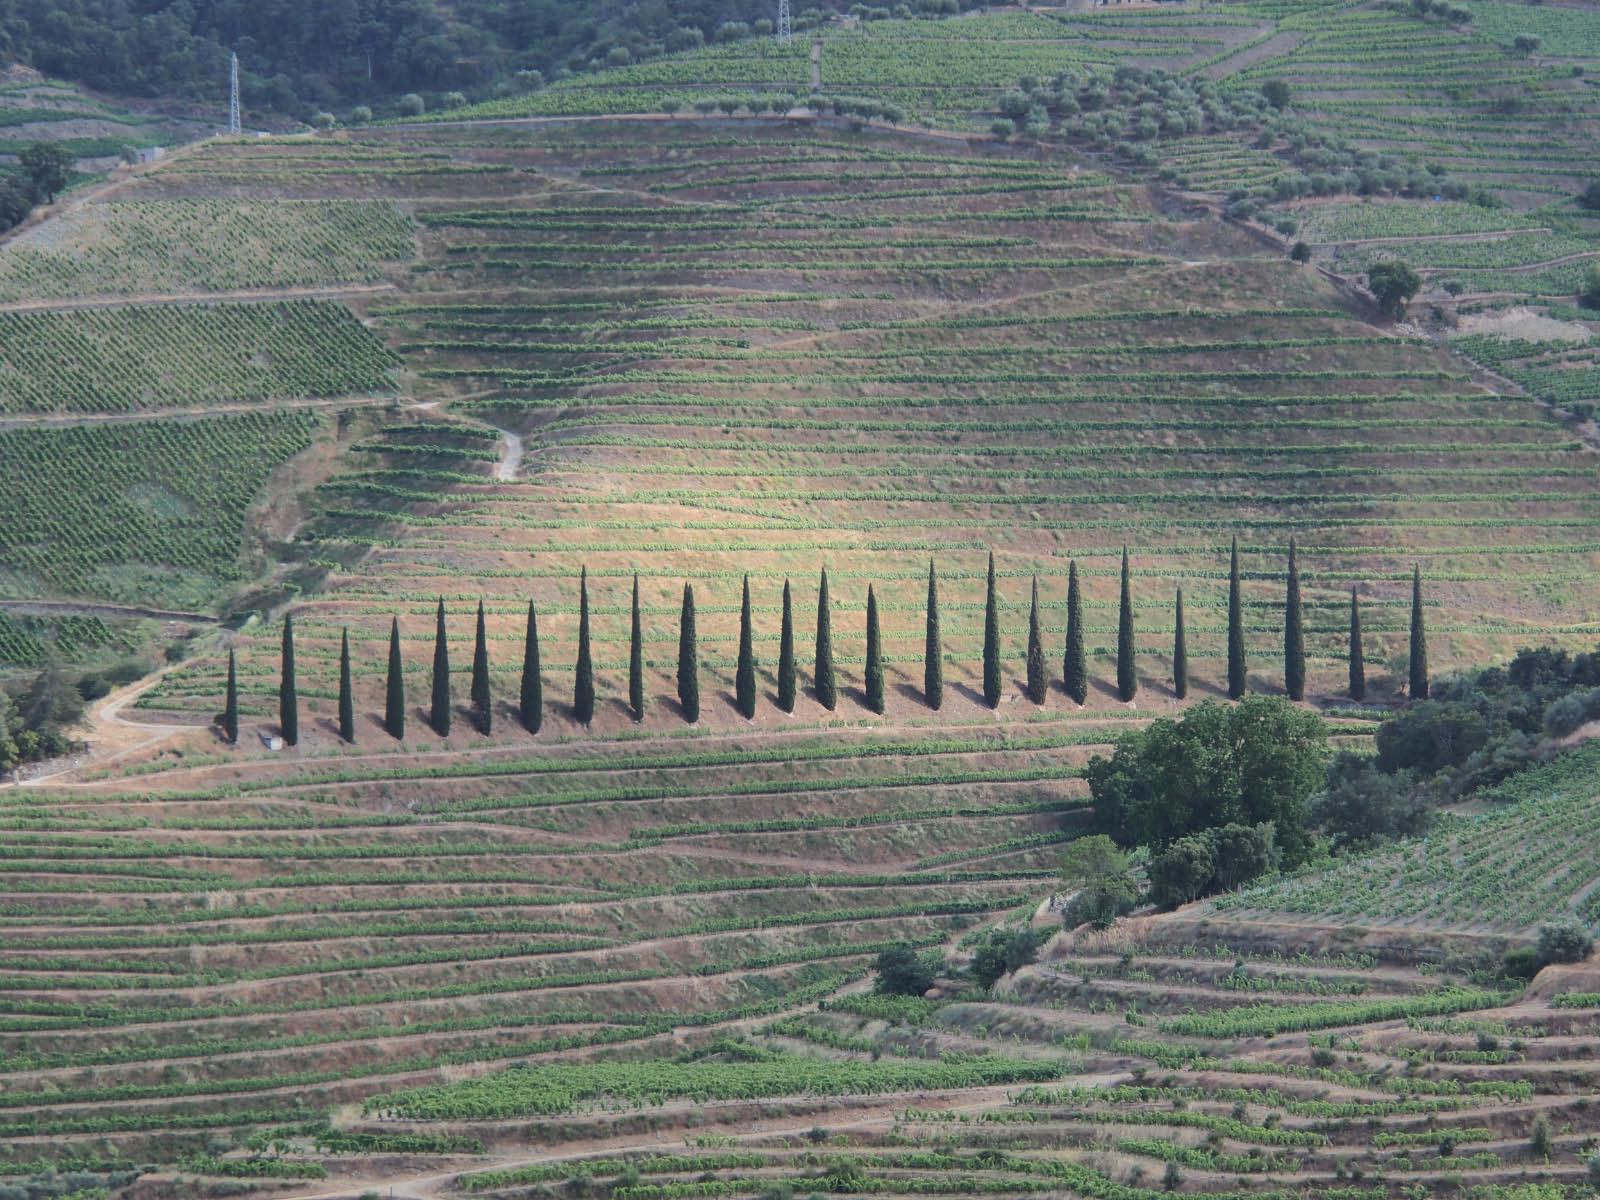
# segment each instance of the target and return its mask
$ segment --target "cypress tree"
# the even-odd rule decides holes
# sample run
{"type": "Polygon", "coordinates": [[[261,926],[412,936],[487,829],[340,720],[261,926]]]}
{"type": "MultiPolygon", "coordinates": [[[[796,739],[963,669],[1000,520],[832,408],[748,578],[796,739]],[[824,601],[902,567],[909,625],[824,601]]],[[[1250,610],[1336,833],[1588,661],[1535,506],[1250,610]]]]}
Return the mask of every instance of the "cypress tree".
{"type": "Polygon", "coordinates": [[[355,727],[353,709],[353,695],[348,630],[346,627],[342,632],[338,705],[339,735],[343,741],[354,744],[355,739],[355,727]]]}
{"type": "Polygon", "coordinates": [[[1423,700],[1428,698],[1430,688],[1422,593],[1419,567],[1414,567],[1410,635],[1409,666],[1409,697],[1413,700],[1423,700]]]}
{"type": "Polygon", "coordinates": [[[451,690],[449,676],[449,661],[445,623],[445,610],[441,596],[438,603],[436,618],[436,639],[434,651],[430,722],[435,732],[442,737],[448,737],[451,729],[451,690]]]}
{"type": "Polygon", "coordinates": [[[739,646],[736,674],[736,704],[739,712],[748,719],[754,716],[757,696],[749,583],[747,573],[744,577],[739,646]]]}
{"type": "Polygon", "coordinates": [[[825,567],[821,573],[821,579],[819,587],[815,655],[815,688],[818,700],[829,712],[835,709],[837,701],[836,683],[831,644],[831,610],[826,572],[825,567]]]}
{"type": "Polygon", "coordinates": [[[678,694],[684,718],[689,723],[697,722],[700,714],[695,607],[692,586],[685,582],[680,623],[680,638],[677,676],[678,694]]]}
{"type": "Polygon", "coordinates": [[[283,628],[281,656],[280,709],[280,726],[283,739],[287,745],[294,746],[298,743],[299,715],[293,634],[292,614],[286,614],[283,628]]]}
{"type": "Polygon", "coordinates": [[[1131,702],[1138,691],[1131,582],[1128,552],[1125,546],[1123,551],[1121,573],[1121,597],[1119,615],[1117,662],[1118,690],[1120,698],[1125,702],[1131,702]]]}
{"type": "Polygon", "coordinates": [[[530,600],[527,614],[524,661],[520,692],[519,713],[524,728],[531,733],[538,733],[542,724],[542,680],[536,611],[534,602],[530,600]]]}
{"type": "Polygon", "coordinates": [[[1085,704],[1087,696],[1087,670],[1081,597],[1075,559],[1069,565],[1067,630],[1063,669],[1065,690],[1076,704],[1085,704]]]}
{"type": "Polygon", "coordinates": [[[1352,587],[1350,599],[1350,620],[1348,661],[1349,669],[1349,696],[1357,701],[1365,699],[1366,687],[1360,613],[1356,587],[1352,587]]]}
{"type": "Polygon", "coordinates": [[[1237,540],[1236,535],[1232,541],[1228,610],[1228,696],[1236,701],[1244,696],[1247,686],[1244,634],[1242,620],[1242,606],[1240,573],[1237,540]]]}
{"type": "Polygon", "coordinates": [[[1180,585],[1176,590],[1175,613],[1175,626],[1173,652],[1173,673],[1174,693],[1177,699],[1182,700],[1187,697],[1187,663],[1186,640],[1182,589],[1180,585]]]}
{"type": "Polygon", "coordinates": [[[992,709],[998,706],[1001,692],[1000,642],[994,559],[992,550],[989,555],[986,588],[986,602],[983,653],[983,692],[986,705],[992,709]]]}
{"type": "Polygon", "coordinates": [[[471,679],[471,700],[476,725],[480,733],[487,735],[491,732],[492,718],[492,698],[490,686],[484,605],[480,598],[476,618],[475,643],[471,679]]]}
{"type": "Polygon", "coordinates": [[[1300,583],[1297,564],[1295,540],[1290,538],[1285,610],[1285,687],[1289,699],[1297,702],[1303,700],[1305,683],[1305,655],[1300,583]]]}
{"type": "Polygon", "coordinates": [[[867,602],[865,687],[866,705],[872,712],[881,715],[885,710],[884,682],[881,655],[881,641],[878,612],[873,588],[870,583],[867,602]]]}
{"type": "Polygon", "coordinates": [[[580,575],[580,612],[578,656],[576,664],[574,698],[574,716],[581,724],[588,726],[593,720],[595,699],[590,640],[589,611],[585,566],[580,575]]]}
{"type": "Polygon", "coordinates": [[[237,744],[239,716],[235,652],[230,648],[228,659],[228,667],[224,709],[222,715],[221,724],[226,741],[230,744],[237,744]]]}
{"type": "Polygon", "coordinates": [[[642,624],[638,577],[636,573],[633,580],[629,672],[629,702],[635,721],[643,720],[645,702],[643,675],[642,624]]]}
{"type": "Polygon", "coordinates": [[[405,707],[403,669],[397,618],[392,618],[386,691],[385,730],[396,739],[403,739],[405,728],[405,707]]]}
{"type": "Polygon", "coordinates": [[[924,696],[928,707],[934,710],[941,709],[943,693],[942,666],[942,643],[936,579],[934,564],[930,558],[926,610],[924,696]]]}
{"type": "Polygon", "coordinates": [[[1032,587],[1027,654],[1027,695],[1036,704],[1042,704],[1047,696],[1048,682],[1044,662],[1040,624],[1037,576],[1032,581],[1032,587]]]}
{"type": "Polygon", "coordinates": [[[777,683],[777,706],[785,713],[793,713],[796,696],[796,670],[794,650],[794,632],[790,581],[786,578],[783,591],[781,636],[777,683]]]}

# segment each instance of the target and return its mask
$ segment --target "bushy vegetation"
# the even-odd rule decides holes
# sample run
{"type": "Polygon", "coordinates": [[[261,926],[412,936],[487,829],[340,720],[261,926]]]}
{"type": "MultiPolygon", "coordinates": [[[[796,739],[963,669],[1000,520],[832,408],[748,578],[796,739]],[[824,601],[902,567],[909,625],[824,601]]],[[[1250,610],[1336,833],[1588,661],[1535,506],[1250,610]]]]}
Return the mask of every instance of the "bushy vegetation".
{"type": "MultiPolygon", "coordinates": [[[[1280,863],[1291,868],[1305,861],[1312,847],[1306,826],[1309,799],[1323,775],[1327,731],[1319,718],[1277,698],[1251,697],[1233,706],[1208,701],[1191,708],[1179,720],[1161,719],[1120,739],[1113,757],[1092,759],[1085,773],[1093,797],[1096,824],[1123,845],[1145,845],[1158,852],[1187,837],[1231,825],[1269,825],[1280,863]]],[[[1240,854],[1271,858],[1264,847],[1245,848],[1255,835],[1240,840],[1240,854]]]]}

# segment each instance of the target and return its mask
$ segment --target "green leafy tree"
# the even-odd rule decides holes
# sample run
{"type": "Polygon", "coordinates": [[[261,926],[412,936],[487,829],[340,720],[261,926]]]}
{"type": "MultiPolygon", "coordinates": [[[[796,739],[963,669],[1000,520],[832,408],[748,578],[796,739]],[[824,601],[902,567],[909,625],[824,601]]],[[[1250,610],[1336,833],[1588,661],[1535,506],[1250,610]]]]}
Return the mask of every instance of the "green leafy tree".
{"type": "Polygon", "coordinates": [[[476,614],[475,641],[471,675],[470,696],[475,723],[479,732],[486,735],[492,731],[492,698],[490,681],[484,605],[481,599],[476,614]]]}
{"type": "Polygon", "coordinates": [[[592,723],[595,703],[595,691],[592,662],[586,567],[582,567],[580,577],[580,609],[578,654],[575,672],[574,703],[573,711],[575,719],[586,727],[592,723]]]}
{"type": "Polygon", "coordinates": [[[736,703],[738,711],[747,719],[753,718],[756,706],[757,691],[754,656],[750,591],[748,574],[745,574],[743,584],[739,643],[736,676],[736,703]]]}
{"type": "Polygon", "coordinates": [[[1075,703],[1082,705],[1086,702],[1088,683],[1082,604],[1076,563],[1074,559],[1069,564],[1066,640],[1063,666],[1065,690],[1075,703]]]}
{"type": "Polygon", "coordinates": [[[779,660],[777,679],[777,705],[784,713],[793,713],[797,690],[797,674],[794,647],[794,629],[790,581],[786,577],[783,592],[779,660]]]}
{"type": "Polygon", "coordinates": [[[1174,626],[1173,663],[1173,675],[1174,693],[1177,699],[1182,700],[1186,698],[1188,688],[1186,638],[1182,589],[1180,585],[1176,590],[1174,626]]]}
{"type": "Polygon", "coordinates": [[[397,618],[392,618],[386,686],[385,729],[396,740],[403,738],[405,730],[405,704],[403,664],[397,618]]]}
{"type": "Polygon", "coordinates": [[[936,573],[933,561],[930,559],[927,591],[924,666],[924,694],[926,703],[930,709],[938,710],[942,707],[943,691],[942,669],[943,657],[936,573]]]}
{"type": "Polygon", "coordinates": [[[1305,679],[1305,652],[1300,581],[1297,563],[1295,539],[1291,538],[1289,544],[1285,607],[1284,653],[1285,659],[1285,689],[1290,700],[1298,702],[1304,699],[1305,679]]]}
{"type": "Polygon", "coordinates": [[[239,733],[239,706],[235,654],[234,650],[230,648],[228,656],[228,666],[224,708],[221,720],[221,725],[226,741],[230,744],[237,744],[239,733]]]}
{"type": "Polygon", "coordinates": [[[1190,707],[1178,721],[1161,719],[1121,737],[1111,758],[1094,757],[1084,772],[1093,800],[1096,826],[1124,846],[1147,845],[1158,852],[1180,838],[1225,825],[1271,823],[1284,867],[1300,866],[1312,845],[1306,831],[1309,800],[1323,780],[1327,733],[1321,718],[1280,698],[1252,697],[1230,706],[1207,702],[1190,707]]]}
{"type": "Polygon", "coordinates": [[[1415,787],[1410,771],[1384,772],[1370,755],[1339,751],[1328,766],[1324,784],[1312,799],[1311,814],[1312,824],[1328,838],[1335,851],[1364,848],[1376,842],[1425,833],[1432,820],[1435,811],[1415,787]]]}
{"type": "Polygon", "coordinates": [[[680,636],[677,675],[678,696],[685,721],[692,724],[698,721],[700,712],[695,604],[692,586],[686,582],[684,586],[680,624],[680,636]]]}
{"type": "Polygon", "coordinates": [[[522,723],[529,733],[538,733],[542,725],[542,679],[536,610],[534,602],[530,599],[527,614],[524,661],[520,689],[519,712],[522,723]]]}
{"type": "Polygon", "coordinates": [[[869,710],[880,715],[885,711],[884,683],[878,610],[873,587],[869,584],[867,603],[866,635],[865,694],[866,705],[869,710]]]}
{"type": "Polygon", "coordinates": [[[1348,690],[1350,698],[1360,701],[1366,697],[1363,639],[1357,589],[1352,586],[1350,594],[1349,636],[1348,643],[1348,690]]]}
{"type": "Polygon", "coordinates": [[[1158,853],[1153,854],[1147,867],[1148,897],[1151,903],[1162,909],[1172,909],[1208,894],[1215,871],[1215,862],[1212,842],[1203,832],[1177,839],[1158,853]]]}
{"type": "Polygon", "coordinates": [[[1047,697],[1048,681],[1044,660],[1039,610],[1038,583],[1035,575],[1032,585],[1027,653],[1027,695],[1036,704],[1042,704],[1047,697]]]}
{"type": "Polygon", "coordinates": [[[1395,260],[1384,260],[1372,264],[1367,271],[1368,286],[1383,313],[1392,319],[1399,319],[1404,315],[1408,304],[1421,288],[1422,281],[1417,272],[1405,263],[1395,260]]]}
{"type": "Polygon", "coordinates": [[[1131,590],[1131,576],[1127,546],[1123,549],[1121,569],[1121,595],[1119,611],[1117,662],[1118,692],[1123,702],[1132,702],[1138,689],[1133,604],[1131,590]]]}
{"type": "Polygon", "coordinates": [[[340,738],[348,743],[355,743],[355,725],[353,707],[353,695],[348,628],[342,631],[341,646],[338,703],[338,722],[340,738]]]}
{"type": "Polygon", "coordinates": [[[1274,109],[1284,109],[1290,105],[1291,95],[1290,85],[1282,79],[1272,78],[1263,82],[1260,89],[1263,96],[1274,109]]]}
{"type": "Polygon", "coordinates": [[[1247,689],[1247,674],[1242,612],[1241,578],[1237,539],[1235,535],[1232,544],[1230,559],[1230,575],[1228,609],[1228,694],[1231,699],[1237,700],[1243,697],[1247,689]]]}
{"type": "Polygon", "coordinates": [[[990,990],[1002,977],[1036,961],[1039,948],[1047,936],[1026,926],[989,929],[976,948],[967,971],[973,981],[986,990],[990,990]]]}
{"type": "Polygon", "coordinates": [[[1138,890],[1128,858],[1107,835],[1100,834],[1081,837],[1069,843],[1060,860],[1061,884],[1064,891],[1073,894],[1062,915],[1066,924],[1073,925],[1087,923],[1102,929],[1133,907],[1138,890]]]}
{"type": "Polygon", "coordinates": [[[936,952],[919,953],[908,943],[881,950],[874,965],[876,975],[875,990],[881,994],[921,996],[933,986],[938,973],[942,970],[943,964],[936,952]]]}
{"type": "Polygon", "coordinates": [[[1426,700],[1429,696],[1430,686],[1420,567],[1414,567],[1409,646],[1409,696],[1413,701],[1426,700]]]}
{"type": "Polygon", "coordinates": [[[451,731],[452,707],[448,645],[446,635],[445,608],[441,597],[438,602],[436,617],[436,629],[431,694],[430,724],[439,737],[448,737],[451,731]]]}
{"type": "Polygon", "coordinates": [[[983,674],[983,694],[986,705],[993,710],[998,706],[1001,696],[1000,639],[994,556],[991,550],[988,560],[982,670],[983,674]]]}
{"type": "Polygon", "coordinates": [[[292,746],[298,744],[299,726],[299,708],[297,691],[292,613],[285,615],[282,637],[281,654],[281,671],[279,701],[280,728],[285,744],[292,746]]]}
{"type": "Polygon", "coordinates": [[[61,191],[66,187],[73,164],[73,157],[61,142],[40,140],[32,143],[22,149],[19,155],[19,164],[28,181],[35,199],[44,203],[53,203],[61,191]]]}
{"type": "Polygon", "coordinates": [[[821,573],[818,598],[815,652],[815,688],[818,700],[826,710],[832,711],[837,705],[837,693],[831,641],[831,608],[825,567],[821,573]]]}
{"type": "Polygon", "coordinates": [[[632,595],[629,670],[629,704],[635,721],[642,721],[645,707],[642,617],[638,576],[636,572],[633,579],[632,595]]]}
{"type": "Polygon", "coordinates": [[[1591,263],[1586,272],[1579,298],[1582,305],[1590,309],[1600,309],[1600,263],[1591,263]]]}

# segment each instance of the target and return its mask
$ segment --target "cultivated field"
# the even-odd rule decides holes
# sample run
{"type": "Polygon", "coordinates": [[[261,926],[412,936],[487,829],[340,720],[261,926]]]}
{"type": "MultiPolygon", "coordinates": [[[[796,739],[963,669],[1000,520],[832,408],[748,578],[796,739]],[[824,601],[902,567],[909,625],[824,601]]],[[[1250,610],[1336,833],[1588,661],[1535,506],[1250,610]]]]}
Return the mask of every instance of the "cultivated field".
{"type": "MultiPolygon", "coordinates": [[[[1594,919],[1595,752],[1582,748],[1476,802],[1429,837],[1102,932],[1059,932],[1057,858],[1090,820],[1083,766],[1127,728],[1173,711],[1174,599],[1183,588],[1191,701],[1224,696],[1229,548],[1238,541],[1250,689],[1282,692],[1286,554],[1294,538],[1305,612],[1309,691],[1341,748],[1362,749],[1404,688],[1415,568],[1435,673],[1504,659],[1531,642],[1592,649],[1600,547],[1592,431],[1513,390],[1582,405],[1587,326],[1558,343],[1463,325],[1460,350],[1378,318],[1364,295],[1213,208],[1239,178],[1272,179],[1286,151],[1215,133],[1173,139],[1151,173],[1044,145],[770,116],[671,118],[714,93],[806,94],[811,47],[752,41],[580,78],[475,115],[642,113],[641,120],[427,124],[196,147],[0,247],[0,599],[54,600],[83,610],[0,613],[0,658],[19,667],[131,645],[127,623],[94,602],[220,614],[154,677],[95,707],[96,752],[0,794],[0,1176],[55,1166],[146,1173],[135,1196],[785,1198],[802,1194],[1568,1199],[1580,1195],[1599,1128],[1600,980],[1588,966],[1551,967],[1518,993],[1499,969],[1555,913],[1594,919]],[[994,990],[886,998],[867,985],[873,956],[901,942],[963,963],[997,923],[1057,934],[994,990]],[[1081,705],[1061,685],[1071,570],[1081,583],[1091,689],[1081,705]],[[696,596],[701,711],[686,722],[675,681],[684,585],[696,596]],[[447,737],[428,727],[436,605],[445,607],[455,718],[447,737]],[[923,692],[929,563],[938,575],[945,696],[935,711],[923,692]],[[276,751],[282,637],[293,615],[300,741],[276,751]],[[985,705],[980,660],[992,554],[1003,669],[1000,703],[985,705]],[[748,580],[758,689],[753,720],[735,709],[735,662],[748,580]],[[816,694],[813,649],[825,568],[839,702],[816,694]],[[1115,691],[1123,561],[1139,658],[1134,702],[1115,691]],[[1040,704],[1022,686],[1033,585],[1051,686],[1040,704]],[[786,581],[801,688],[792,715],[776,704],[786,581]],[[466,711],[480,601],[491,691],[486,731],[466,711]],[[867,588],[881,620],[886,707],[867,706],[867,588]],[[1351,596],[1360,604],[1369,695],[1346,696],[1351,596]],[[405,734],[383,727],[391,626],[398,627],[405,734]],[[598,701],[591,721],[573,712],[582,612],[598,701]],[[539,722],[522,705],[530,604],[538,619],[539,722]],[[339,650],[349,633],[354,743],[338,736],[339,650]],[[231,650],[238,670],[240,744],[217,735],[231,650]],[[630,636],[638,594],[644,713],[629,707],[630,636]]],[[[824,37],[825,85],[971,129],[1022,75],[1130,61],[1221,80],[1289,73],[1319,118],[1389,139],[1433,93],[1391,111],[1324,82],[1395,76],[1402,54],[1435,54],[1448,79],[1529,77],[1551,103],[1593,92],[1546,83],[1557,62],[1504,66],[1476,3],[1470,32],[1373,7],[1264,4],[868,23],[824,37]]],[[[1287,201],[1323,262],[1368,262],[1373,238],[1406,237],[1429,272],[1494,273],[1587,251],[1590,230],[1552,225],[1542,207],[1287,201]]],[[[1580,17],[1529,9],[1553,44],[1580,17]]],[[[1579,134],[1560,126],[1548,152],[1575,155],[1579,134]]],[[[1509,154],[1498,118],[1477,144],[1509,154]]]]}

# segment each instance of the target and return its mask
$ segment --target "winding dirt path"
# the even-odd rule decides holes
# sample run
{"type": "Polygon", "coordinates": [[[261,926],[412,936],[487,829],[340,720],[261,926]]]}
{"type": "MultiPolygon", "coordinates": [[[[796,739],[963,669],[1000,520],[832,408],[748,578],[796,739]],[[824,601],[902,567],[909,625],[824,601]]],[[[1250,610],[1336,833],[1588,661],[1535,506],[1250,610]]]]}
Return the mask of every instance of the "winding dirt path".
{"type": "Polygon", "coordinates": [[[168,667],[127,687],[111,693],[91,708],[84,724],[90,749],[83,754],[39,764],[43,769],[0,786],[28,787],[36,786],[86,768],[100,768],[164,742],[181,733],[205,727],[206,722],[178,723],[147,723],[130,720],[120,715],[125,708],[159,683],[172,668],[168,667]]]}

